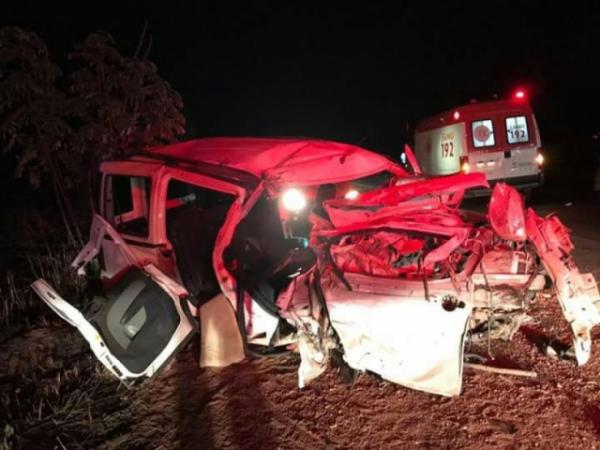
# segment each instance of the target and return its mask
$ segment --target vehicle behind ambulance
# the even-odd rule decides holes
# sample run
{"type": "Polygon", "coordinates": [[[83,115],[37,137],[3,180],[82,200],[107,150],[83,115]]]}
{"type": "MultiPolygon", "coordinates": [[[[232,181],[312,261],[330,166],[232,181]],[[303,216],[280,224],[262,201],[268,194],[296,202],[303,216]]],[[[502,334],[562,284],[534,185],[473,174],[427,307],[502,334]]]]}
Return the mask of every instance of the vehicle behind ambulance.
{"type": "Polygon", "coordinates": [[[415,135],[415,154],[424,174],[432,176],[474,172],[484,172],[492,186],[500,180],[525,191],[541,185],[543,177],[542,170],[543,158],[538,127],[532,110],[524,91],[518,89],[511,99],[472,103],[423,120],[417,124],[415,135]]]}

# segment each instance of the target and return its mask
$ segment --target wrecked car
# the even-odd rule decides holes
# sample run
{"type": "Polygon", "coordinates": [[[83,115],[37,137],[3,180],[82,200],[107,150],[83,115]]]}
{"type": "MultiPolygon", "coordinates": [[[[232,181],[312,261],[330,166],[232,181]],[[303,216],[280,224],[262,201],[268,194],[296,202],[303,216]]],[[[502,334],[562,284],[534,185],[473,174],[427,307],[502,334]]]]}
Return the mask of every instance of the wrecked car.
{"type": "Polygon", "coordinates": [[[525,208],[520,194],[505,184],[495,185],[487,215],[460,209],[466,189],[489,187],[484,174],[477,173],[425,178],[418,167],[411,173],[385,157],[356,146],[310,139],[206,138],[143,151],[127,159],[102,163],[99,209],[92,219],[90,239],[71,265],[82,276],[101,281],[103,292],[96,296],[89,311],[79,311],[41,278],[32,287],[59,316],[78,329],[103,365],[124,383],[154,377],[194,335],[200,338],[199,366],[226,366],[250,356],[265,356],[287,348],[300,353],[299,382],[301,388],[320,374],[335,353],[353,370],[373,372],[400,385],[449,397],[461,392],[465,340],[483,336],[510,338],[518,328],[536,292],[553,287],[572,332],[576,362],[585,364],[591,353],[591,328],[600,322],[598,286],[591,274],[581,274],[570,256],[573,247],[568,231],[556,216],[542,217],[525,208]]]}

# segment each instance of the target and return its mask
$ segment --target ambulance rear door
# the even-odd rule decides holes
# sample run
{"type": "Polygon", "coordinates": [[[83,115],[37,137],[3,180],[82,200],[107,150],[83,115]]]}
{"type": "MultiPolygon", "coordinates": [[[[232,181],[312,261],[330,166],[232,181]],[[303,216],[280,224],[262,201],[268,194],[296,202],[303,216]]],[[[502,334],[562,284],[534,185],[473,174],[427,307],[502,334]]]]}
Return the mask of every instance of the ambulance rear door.
{"type": "Polygon", "coordinates": [[[506,179],[527,177],[535,175],[540,171],[536,161],[539,144],[539,134],[532,114],[520,113],[514,113],[502,118],[503,122],[507,147],[505,153],[507,157],[504,167],[504,175],[506,179]]]}
{"type": "Polygon", "coordinates": [[[434,176],[454,174],[461,170],[461,157],[466,156],[465,139],[465,126],[464,122],[458,122],[449,125],[417,132],[415,136],[415,154],[425,174],[434,176]]]}
{"type": "Polygon", "coordinates": [[[483,115],[474,119],[470,122],[469,145],[470,148],[468,161],[471,171],[481,172],[486,174],[488,180],[503,179],[507,170],[505,169],[507,156],[500,148],[501,144],[499,141],[497,121],[490,115],[483,115]]]}

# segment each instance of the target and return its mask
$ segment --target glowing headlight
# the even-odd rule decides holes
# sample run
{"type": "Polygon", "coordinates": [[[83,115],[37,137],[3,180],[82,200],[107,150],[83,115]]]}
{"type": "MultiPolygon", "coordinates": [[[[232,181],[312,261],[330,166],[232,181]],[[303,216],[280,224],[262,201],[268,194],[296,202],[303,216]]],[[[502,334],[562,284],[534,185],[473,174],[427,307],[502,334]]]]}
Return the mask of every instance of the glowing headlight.
{"type": "Polygon", "coordinates": [[[354,189],[349,189],[344,196],[346,200],[354,200],[358,198],[359,197],[359,193],[358,191],[354,189]]]}
{"type": "Polygon", "coordinates": [[[283,205],[286,210],[293,212],[298,212],[305,208],[307,204],[306,196],[298,189],[290,188],[283,193],[281,199],[283,205]]]}
{"type": "Polygon", "coordinates": [[[535,159],[535,161],[539,167],[540,166],[544,163],[544,156],[540,153],[538,153],[535,159]]]}
{"type": "Polygon", "coordinates": [[[468,162],[464,162],[461,168],[463,173],[469,173],[470,169],[470,164],[468,162]]]}

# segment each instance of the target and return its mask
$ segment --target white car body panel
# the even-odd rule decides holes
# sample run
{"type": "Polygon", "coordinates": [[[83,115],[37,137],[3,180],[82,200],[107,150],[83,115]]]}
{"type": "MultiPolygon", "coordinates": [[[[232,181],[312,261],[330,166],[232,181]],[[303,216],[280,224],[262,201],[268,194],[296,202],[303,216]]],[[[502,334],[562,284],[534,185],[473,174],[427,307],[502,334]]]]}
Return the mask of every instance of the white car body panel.
{"type": "Polygon", "coordinates": [[[363,371],[367,370],[380,374],[383,378],[410,388],[446,396],[457,395],[461,392],[464,337],[471,310],[469,305],[449,311],[443,309],[440,303],[415,298],[372,294],[350,291],[343,288],[337,288],[325,291],[331,324],[338,334],[345,352],[345,359],[351,368],[363,371]]]}

